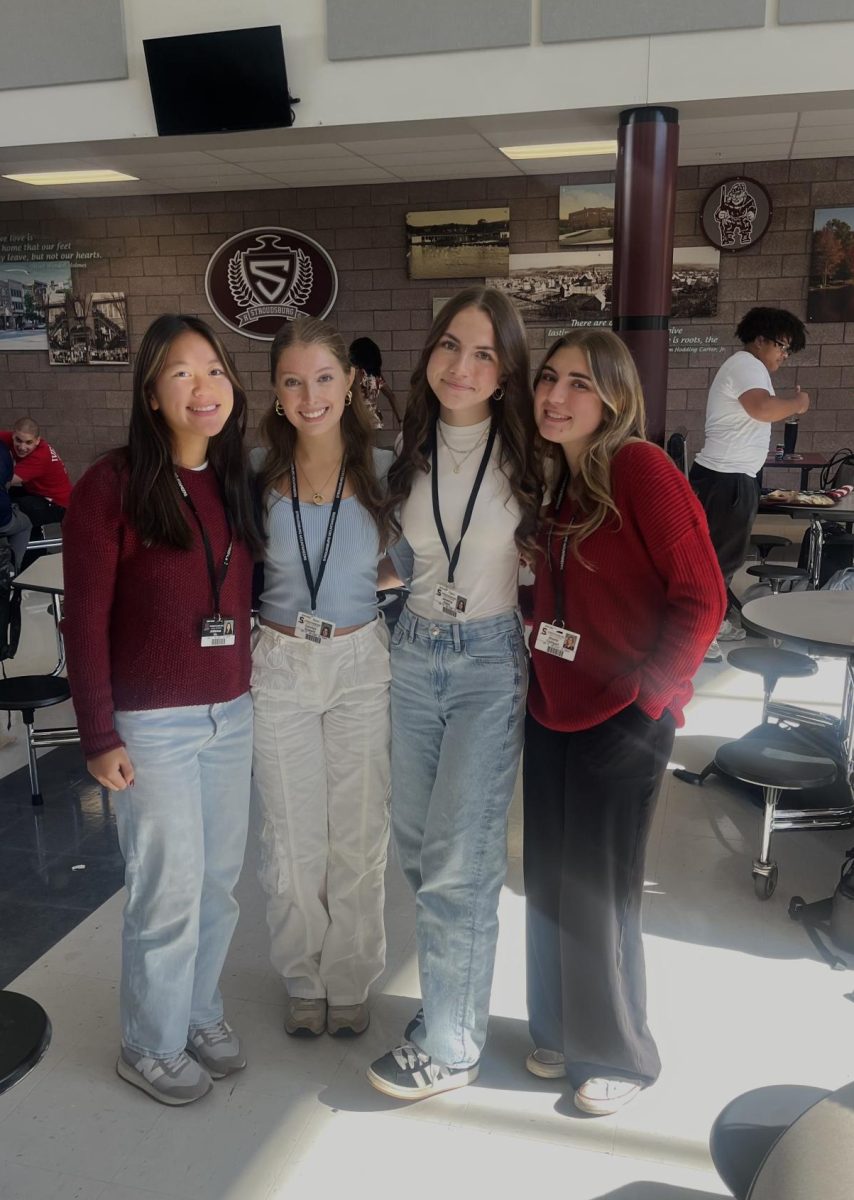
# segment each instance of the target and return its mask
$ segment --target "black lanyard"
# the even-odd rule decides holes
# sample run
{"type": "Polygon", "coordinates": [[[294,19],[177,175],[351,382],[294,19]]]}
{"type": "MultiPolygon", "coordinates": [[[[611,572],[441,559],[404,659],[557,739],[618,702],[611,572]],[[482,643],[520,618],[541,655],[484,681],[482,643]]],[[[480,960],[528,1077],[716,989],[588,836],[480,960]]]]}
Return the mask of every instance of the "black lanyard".
{"type": "Polygon", "coordinates": [[[215,568],[212,547],[208,535],[193,501],[176,471],[174,473],[177,484],[183,499],[193,515],[198,525],[203,544],[214,606],[214,616],[217,620],[221,617],[220,602],[221,591],[225,583],[232,554],[234,541],[230,518],[226,508],[225,514],[229,529],[230,538],[220,570],[218,575],[215,568]]]}
{"type": "Polygon", "coordinates": [[[314,579],[309,561],[298,495],[298,484],[295,461],[291,460],[290,471],[292,508],[300,555],[307,585],[309,590],[312,613],[316,610],[317,596],[330,554],[337,518],[345,483],[347,467],[346,459],[342,458],[341,465],[323,547],[316,580],[314,579]]]}
{"type": "Polygon", "coordinates": [[[555,617],[552,624],[563,626],[565,610],[563,588],[563,578],[569,539],[569,533],[565,533],[562,539],[558,572],[556,572],[552,556],[552,535],[554,523],[557,519],[564,500],[569,481],[569,475],[565,473],[562,477],[555,500],[554,509],[554,520],[550,523],[547,540],[547,555],[553,584],[555,617]]]}
{"type": "Polygon", "coordinates": [[[448,574],[448,584],[454,584],[454,573],[459,560],[463,540],[470,524],[475,504],[492,452],[497,432],[497,423],[493,420],[491,424],[488,438],[464,515],[459,539],[452,555],[442,521],[439,504],[438,459],[438,437],[437,432],[438,422],[433,423],[431,434],[432,472],[431,470],[432,501],[435,524],[449,563],[448,574]]]}

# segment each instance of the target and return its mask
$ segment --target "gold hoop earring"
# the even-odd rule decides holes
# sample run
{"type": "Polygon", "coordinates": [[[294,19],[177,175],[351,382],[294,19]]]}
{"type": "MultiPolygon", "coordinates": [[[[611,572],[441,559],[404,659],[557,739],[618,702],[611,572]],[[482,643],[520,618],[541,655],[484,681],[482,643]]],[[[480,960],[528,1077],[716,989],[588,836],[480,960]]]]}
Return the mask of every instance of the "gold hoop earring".
{"type": "Polygon", "coordinates": [[[274,410],[277,415],[283,417],[285,413],[277,396],[274,402],[274,410]]]}
{"type": "Polygon", "coordinates": [[[504,398],[505,394],[505,388],[500,385],[499,386],[492,395],[491,399],[495,401],[500,401],[504,398]]]}
{"type": "Polygon", "coordinates": [[[352,391],[351,389],[346,394],[344,403],[348,408],[352,403],[352,391]]]}

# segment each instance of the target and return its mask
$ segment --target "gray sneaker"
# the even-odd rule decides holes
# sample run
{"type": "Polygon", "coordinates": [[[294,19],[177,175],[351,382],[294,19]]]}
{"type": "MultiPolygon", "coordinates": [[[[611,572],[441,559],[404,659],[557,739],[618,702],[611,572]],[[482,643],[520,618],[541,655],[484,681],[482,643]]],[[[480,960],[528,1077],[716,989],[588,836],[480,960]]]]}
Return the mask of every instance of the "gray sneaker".
{"type": "Polygon", "coordinates": [[[327,1002],[325,998],[310,998],[288,997],[285,1010],[284,1029],[288,1035],[298,1037],[317,1037],[326,1031],[327,1002]]]}
{"type": "Polygon", "coordinates": [[[238,1036],[224,1019],[212,1025],[202,1028],[191,1026],[186,1050],[207,1070],[212,1079],[220,1079],[227,1075],[245,1068],[246,1062],[238,1036]]]}
{"type": "Polygon", "coordinates": [[[116,1070],[120,1077],[161,1103],[173,1106],[189,1104],[203,1097],[212,1087],[212,1080],[207,1071],[182,1050],[168,1059],[157,1058],[139,1053],[123,1046],[116,1064],[116,1070]]]}
{"type": "Polygon", "coordinates": [[[723,655],[718,641],[714,639],[704,655],[704,662],[709,662],[718,663],[723,662],[723,655]]]}
{"type": "Polygon", "coordinates": [[[738,641],[746,639],[746,632],[741,626],[726,618],[722,623],[717,634],[716,640],[721,641],[738,641]]]}
{"type": "Polygon", "coordinates": [[[370,1015],[367,1002],[353,1005],[328,1005],[326,1024],[327,1032],[334,1037],[352,1037],[359,1036],[367,1030],[370,1022],[370,1015]]]}

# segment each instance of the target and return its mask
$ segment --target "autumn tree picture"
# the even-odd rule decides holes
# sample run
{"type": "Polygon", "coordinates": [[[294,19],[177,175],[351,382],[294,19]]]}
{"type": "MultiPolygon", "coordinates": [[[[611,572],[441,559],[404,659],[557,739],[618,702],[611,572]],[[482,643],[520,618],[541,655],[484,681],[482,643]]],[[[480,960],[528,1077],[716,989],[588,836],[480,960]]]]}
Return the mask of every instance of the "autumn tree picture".
{"type": "Polygon", "coordinates": [[[854,208],[815,210],[812,240],[812,252],[807,311],[807,319],[812,322],[841,322],[854,320],[854,208]]]}

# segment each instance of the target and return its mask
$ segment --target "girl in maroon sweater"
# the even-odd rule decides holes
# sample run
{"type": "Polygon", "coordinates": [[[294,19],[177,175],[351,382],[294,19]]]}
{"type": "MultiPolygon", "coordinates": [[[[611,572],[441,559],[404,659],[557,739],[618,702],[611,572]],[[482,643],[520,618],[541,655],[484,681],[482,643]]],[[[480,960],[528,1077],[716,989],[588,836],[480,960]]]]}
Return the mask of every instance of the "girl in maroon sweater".
{"type": "Polygon", "coordinates": [[[643,395],[633,360],[622,342],[611,332],[588,328],[569,334],[552,345],[535,379],[535,420],[552,468],[552,503],[544,525],[533,593],[532,668],[524,753],[524,865],[528,915],[527,948],[529,1025],[535,1048],[526,1061],[529,1071],[544,1078],[568,1077],[579,1109],[594,1114],[612,1113],[657,1079],[661,1063],[646,1021],[645,972],[641,933],[645,849],[657,795],[695,672],[725,612],[724,589],[702,510],[685,478],[658,447],[644,441],[643,395]]]}
{"type": "Polygon", "coordinates": [[[233,896],[245,849],[252,747],[249,639],[252,557],[259,548],[243,456],[246,398],[227,353],[212,330],[195,317],[160,316],[145,333],[136,357],[128,446],[91,466],[74,490],[64,525],[65,633],[69,676],[87,768],[102,786],[113,790],[119,840],[126,864],[127,903],[124,910],[119,1075],[163,1104],[187,1104],[208,1092],[214,1079],[246,1066],[237,1036],[224,1020],[218,981],[239,910],[233,896]]]}

